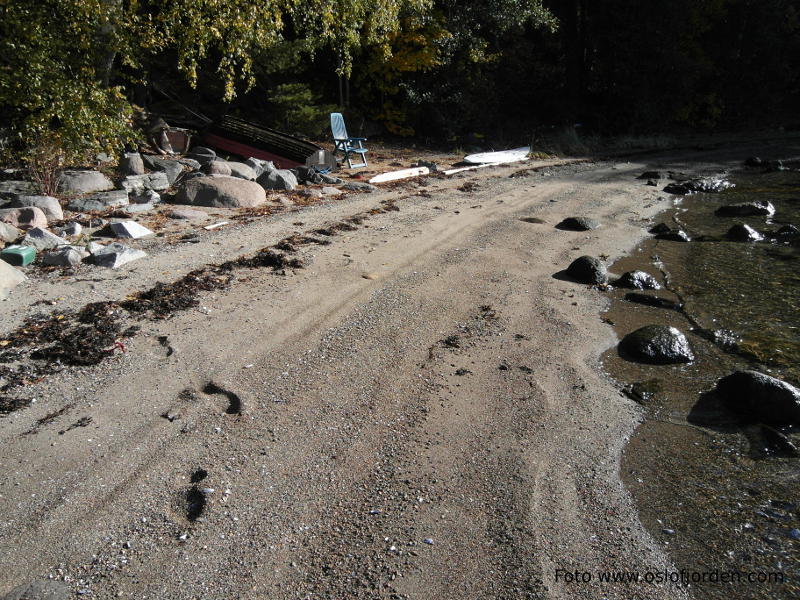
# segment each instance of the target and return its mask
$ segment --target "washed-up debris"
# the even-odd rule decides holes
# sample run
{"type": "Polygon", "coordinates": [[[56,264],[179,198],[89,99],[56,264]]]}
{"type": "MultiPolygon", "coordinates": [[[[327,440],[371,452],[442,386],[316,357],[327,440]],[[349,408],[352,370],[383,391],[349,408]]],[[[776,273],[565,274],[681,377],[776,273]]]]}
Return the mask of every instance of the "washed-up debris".
{"type": "Polygon", "coordinates": [[[34,247],[26,245],[12,245],[0,251],[0,259],[13,266],[26,266],[35,260],[36,250],[34,247]]]}
{"type": "Polygon", "coordinates": [[[202,227],[206,230],[212,230],[229,224],[229,222],[227,221],[223,221],[212,224],[202,227]]]}
{"type": "Polygon", "coordinates": [[[145,252],[141,250],[132,248],[115,242],[92,252],[94,263],[99,266],[116,269],[130,262],[147,256],[145,252]]]}
{"type": "Polygon", "coordinates": [[[199,269],[191,272],[175,282],[169,283],[158,283],[148,290],[135,294],[132,298],[121,303],[122,307],[131,312],[136,313],[150,312],[154,318],[161,319],[169,317],[173,312],[187,309],[198,305],[197,295],[201,291],[208,291],[228,287],[232,276],[205,269],[199,269]]]}
{"type": "Polygon", "coordinates": [[[380,174],[371,178],[369,181],[370,184],[380,183],[399,180],[424,175],[428,175],[431,171],[426,167],[413,167],[415,168],[404,169],[380,174]]]}
{"type": "Polygon", "coordinates": [[[23,239],[23,244],[29,246],[33,247],[40,251],[50,249],[62,245],[66,245],[69,243],[67,239],[62,238],[47,230],[39,227],[34,227],[28,231],[26,235],[23,239]]]}

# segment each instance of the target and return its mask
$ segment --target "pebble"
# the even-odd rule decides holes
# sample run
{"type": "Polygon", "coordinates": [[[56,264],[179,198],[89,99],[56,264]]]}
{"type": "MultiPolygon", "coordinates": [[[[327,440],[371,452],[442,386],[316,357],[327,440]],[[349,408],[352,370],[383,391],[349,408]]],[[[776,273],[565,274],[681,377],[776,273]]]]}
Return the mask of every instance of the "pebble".
{"type": "Polygon", "coordinates": [[[429,545],[433,545],[434,544],[434,540],[431,538],[425,538],[422,542],[429,545]]]}
{"type": "Polygon", "coordinates": [[[662,528],[662,532],[665,534],[670,535],[675,535],[675,530],[671,529],[665,529],[667,528],[663,529],[662,528]]]}
{"type": "Polygon", "coordinates": [[[797,540],[800,540],[800,529],[795,528],[790,530],[787,534],[789,538],[797,540]]]}

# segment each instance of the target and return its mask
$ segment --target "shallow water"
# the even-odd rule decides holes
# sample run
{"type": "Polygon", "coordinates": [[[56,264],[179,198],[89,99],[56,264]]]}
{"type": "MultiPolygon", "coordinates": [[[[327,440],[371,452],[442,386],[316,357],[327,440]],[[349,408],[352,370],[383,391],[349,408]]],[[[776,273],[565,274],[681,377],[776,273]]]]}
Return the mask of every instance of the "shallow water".
{"type": "MultiPolygon", "coordinates": [[[[734,573],[729,583],[707,581],[689,586],[694,598],[800,598],[800,539],[794,539],[792,529],[800,529],[800,459],[777,454],[760,426],[740,426],[734,419],[719,415],[712,426],[690,419],[702,392],[713,388],[717,379],[740,368],[755,368],[799,385],[800,381],[800,248],[796,241],[741,243],[724,240],[725,231],[739,221],[767,235],[786,223],[800,224],[800,172],[759,173],[743,172],[731,176],[737,186],[718,194],[690,194],[661,218],[666,223],[684,228],[696,242],[686,243],[649,240],[611,269],[616,274],[636,268],[651,272],[672,289],[658,293],[665,298],[684,300],[686,313],[703,328],[731,330],[739,343],[733,353],[691,332],[691,321],[679,312],[637,305],[623,300],[625,289],[609,292],[614,300],[605,317],[613,322],[620,337],[647,323],[673,324],[686,334],[697,358],[692,364],[669,366],[642,365],[623,360],[613,348],[602,357],[606,368],[623,386],[646,382],[645,420],[627,446],[622,465],[623,478],[638,505],[643,523],[671,556],[677,568],[689,574],[734,573]],[[773,217],[715,217],[718,206],[760,199],[770,200],[777,210],[773,217]],[[757,580],[784,577],[784,583],[757,580]]],[[[800,431],[785,428],[781,431],[800,446],[800,431]]]]}

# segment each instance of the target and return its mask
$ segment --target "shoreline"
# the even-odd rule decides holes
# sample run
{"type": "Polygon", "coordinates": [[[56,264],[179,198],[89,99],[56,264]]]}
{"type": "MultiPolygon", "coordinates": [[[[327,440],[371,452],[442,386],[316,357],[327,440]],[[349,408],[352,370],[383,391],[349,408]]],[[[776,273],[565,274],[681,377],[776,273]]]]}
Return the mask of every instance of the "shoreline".
{"type": "MultiPolygon", "coordinates": [[[[0,421],[0,463],[11,475],[0,491],[1,530],[15,551],[1,553],[0,593],[35,577],[69,578],[72,589],[90,589],[95,597],[297,597],[306,592],[329,597],[471,597],[504,593],[522,597],[597,598],[601,588],[554,579],[556,570],[673,569],[672,564],[644,528],[619,474],[622,451],[642,412],[602,372],[599,356],[615,343],[613,331],[598,318],[606,295],[552,276],[580,254],[624,256],[646,235],[642,224],[663,209],[659,191],[634,180],[647,163],[602,164],[529,172],[511,179],[519,165],[461,178],[478,184],[465,192],[435,179],[409,184],[396,211],[375,215],[356,231],[337,233],[330,245],[300,248],[306,267],[280,276],[263,269],[242,272],[227,291],[203,293],[200,308],[141,324],[144,330],[119,354],[97,367],[70,370],[30,389],[40,401],[0,421]],[[562,232],[552,228],[562,217],[599,215],[604,227],[587,233],[562,232]],[[31,435],[30,425],[64,408],[31,435]],[[168,338],[170,355],[159,338],[168,338]]],[[[209,239],[190,250],[203,259],[215,240],[246,241],[241,253],[264,247],[274,219],[209,239]]],[[[296,213],[310,229],[370,207],[381,197],[359,198],[340,205],[296,213]]],[[[682,598],[682,590],[659,584],[647,590],[652,598],[682,598]]],[[[638,586],[603,586],[608,598],[627,598],[638,586]]],[[[127,283],[120,280],[112,293],[120,298],[127,283]]]]}

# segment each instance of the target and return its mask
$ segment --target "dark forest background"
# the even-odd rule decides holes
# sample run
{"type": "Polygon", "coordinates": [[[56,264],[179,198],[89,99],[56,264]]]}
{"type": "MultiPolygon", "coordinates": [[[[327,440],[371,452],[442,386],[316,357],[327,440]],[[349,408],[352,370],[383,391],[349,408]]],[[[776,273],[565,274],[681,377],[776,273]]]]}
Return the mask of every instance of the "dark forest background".
{"type": "Polygon", "coordinates": [[[800,4],[795,0],[552,0],[536,1],[514,0],[408,0],[404,2],[284,2],[279,14],[256,0],[197,0],[190,9],[178,1],[128,3],[121,0],[13,0],[2,7],[3,41],[0,50],[0,121],[13,144],[24,145],[55,130],[65,146],[108,143],[123,130],[116,126],[130,117],[132,104],[163,113],[171,125],[199,125],[189,110],[215,119],[228,113],[320,140],[326,137],[329,111],[344,109],[351,129],[372,135],[416,139],[425,143],[470,144],[486,139],[525,143],[540,132],[577,125],[585,135],[639,135],[800,127],[800,4]],[[70,19],[87,21],[80,26],[69,27],[70,19]]]}

